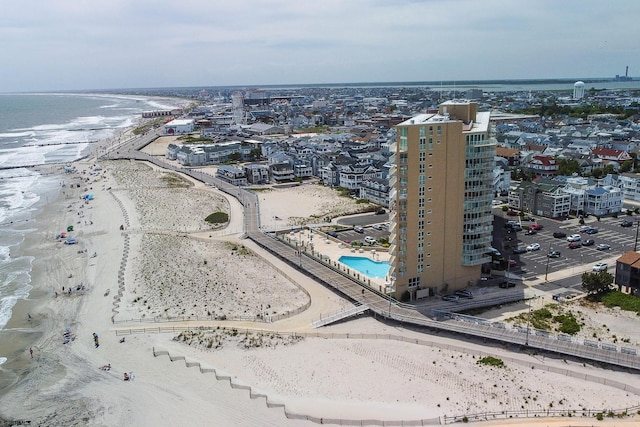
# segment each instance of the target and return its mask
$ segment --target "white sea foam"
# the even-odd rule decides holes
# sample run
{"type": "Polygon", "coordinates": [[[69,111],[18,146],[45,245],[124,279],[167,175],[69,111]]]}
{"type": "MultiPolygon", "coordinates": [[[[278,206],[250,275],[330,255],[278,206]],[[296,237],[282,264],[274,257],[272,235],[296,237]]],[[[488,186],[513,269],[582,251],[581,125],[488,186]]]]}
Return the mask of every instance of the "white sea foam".
{"type": "Polygon", "coordinates": [[[21,131],[23,132],[16,132],[0,133],[0,138],[23,138],[33,136],[35,136],[35,132],[25,131],[21,131]]]}
{"type": "Polygon", "coordinates": [[[0,357],[0,365],[5,364],[8,359],[5,357],[0,357]]]}

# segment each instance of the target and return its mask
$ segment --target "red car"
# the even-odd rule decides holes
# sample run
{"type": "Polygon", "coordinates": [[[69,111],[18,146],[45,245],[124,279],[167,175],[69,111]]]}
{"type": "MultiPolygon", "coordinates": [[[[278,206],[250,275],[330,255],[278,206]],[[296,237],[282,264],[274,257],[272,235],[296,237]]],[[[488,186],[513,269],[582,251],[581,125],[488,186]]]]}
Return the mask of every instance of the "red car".
{"type": "Polygon", "coordinates": [[[509,210],[505,213],[509,216],[517,216],[518,214],[518,212],[513,210],[509,210]]]}
{"type": "Polygon", "coordinates": [[[534,230],[542,230],[543,228],[544,227],[540,224],[534,223],[529,226],[529,229],[534,230]]]}
{"type": "Polygon", "coordinates": [[[568,245],[569,248],[572,249],[580,248],[582,246],[580,242],[570,242],[568,245]]]}

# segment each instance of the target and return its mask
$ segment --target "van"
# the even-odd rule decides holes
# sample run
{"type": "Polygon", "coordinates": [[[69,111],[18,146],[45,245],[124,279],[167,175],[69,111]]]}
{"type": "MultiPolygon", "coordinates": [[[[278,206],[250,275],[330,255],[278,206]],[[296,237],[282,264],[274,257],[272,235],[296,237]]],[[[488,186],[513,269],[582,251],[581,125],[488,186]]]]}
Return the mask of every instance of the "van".
{"type": "Polygon", "coordinates": [[[369,244],[374,244],[378,241],[376,239],[370,236],[366,236],[364,239],[365,242],[369,244]]]}
{"type": "Polygon", "coordinates": [[[354,226],[354,231],[358,233],[364,233],[364,228],[361,226],[354,226]]]}

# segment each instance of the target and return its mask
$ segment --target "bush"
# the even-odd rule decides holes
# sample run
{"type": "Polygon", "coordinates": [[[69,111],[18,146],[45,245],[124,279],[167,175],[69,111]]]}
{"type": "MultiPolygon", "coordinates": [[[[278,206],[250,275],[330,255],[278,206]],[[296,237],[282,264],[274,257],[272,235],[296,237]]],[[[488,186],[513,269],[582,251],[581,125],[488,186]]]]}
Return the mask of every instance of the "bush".
{"type": "Polygon", "coordinates": [[[570,335],[574,335],[581,330],[581,325],[572,313],[567,313],[569,314],[564,314],[558,315],[553,318],[554,321],[560,323],[559,331],[570,335]]]}
{"type": "Polygon", "coordinates": [[[205,218],[205,221],[212,224],[220,224],[225,223],[229,221],[229,215],[223,212],[216,212],[211,214],[205,218]]]}
{"type": "Polygon", "coordinates": [[[490,366],[494,366],[499,368],[503,368],[505,367],[504,363],[501,359],[490,356],[486,356],[475,363],[490,366]]]}

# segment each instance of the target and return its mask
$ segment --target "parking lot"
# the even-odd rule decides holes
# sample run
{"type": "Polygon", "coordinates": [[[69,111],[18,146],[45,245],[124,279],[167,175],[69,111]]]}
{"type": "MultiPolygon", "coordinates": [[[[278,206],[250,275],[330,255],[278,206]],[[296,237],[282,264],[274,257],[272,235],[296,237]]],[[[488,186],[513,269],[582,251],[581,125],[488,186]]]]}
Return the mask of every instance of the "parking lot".
{"type": "MultiPolygon", "coordinates": [[[[525,278],[569,268],[575,267],[577,272],[584,267],[591,266],[600,261],[619,255],[628,250],[633,249],[636,237],[635,216],[620,215],[619,218],[607,217],[597,221],[593,218],[588,218],[585,225],[598,229],[597,233],[590,235],[580,231],[581,226],[576,220],[558,221],[542,218],[534,217],[534,222],[522,221],[523,228],[535,223],[543,225],[543,229],[532,235],[527,235],[525,230],[509,233],[504,224],[510,220],[518,219],[518,217],[508,217],[501,212],[495,216],[494,227],[494,247],[500,251],[505,259],[509,258],[517,262],[511,268],[512,273],[521,274],[525,278]],[[580,245],[574,249],[570,249],[566,238],[574,234],[580,234],[581,242],[587,239],[594,239],[593,246],[584,246],[580,245]],[[513,248],[524,248],[533,243],[540,244],[540,249],[520,254],[513,254],[513,248]],[[620,226],[623,220],[629,220],[634,221],[634,226],[625,228],[620,226]],[[597,245],[602,243],[610,245],[610,249],[601,251],[596,249],[597,245]],[[556,258],[548,258],[547,254],[554,250],[560,251],[560,256],[556,258]],[[559,238],[553,238],[553,232],[565,232],[567,237],[559,238]]],[[[616,265],[609,265],[610,272],[616,265]]]]}
{"type": "Polygon", "coordinates": [[[364,241],[366,237],[371,237],[377,240],[382,239],[389,239],[389,232],[387,226],[382,226],[382,224],[386,224],[388,222],[383,218],[379,218],[384,221],[378,223],[367,225],[362,225],[363,231],[362,233],[355,232],[353,228],[349,228],[341,231],[339,230],[335,230],[337,234],[336,238],[346,243],[359,242],[365,245],[370,244],[364,241]]]}

